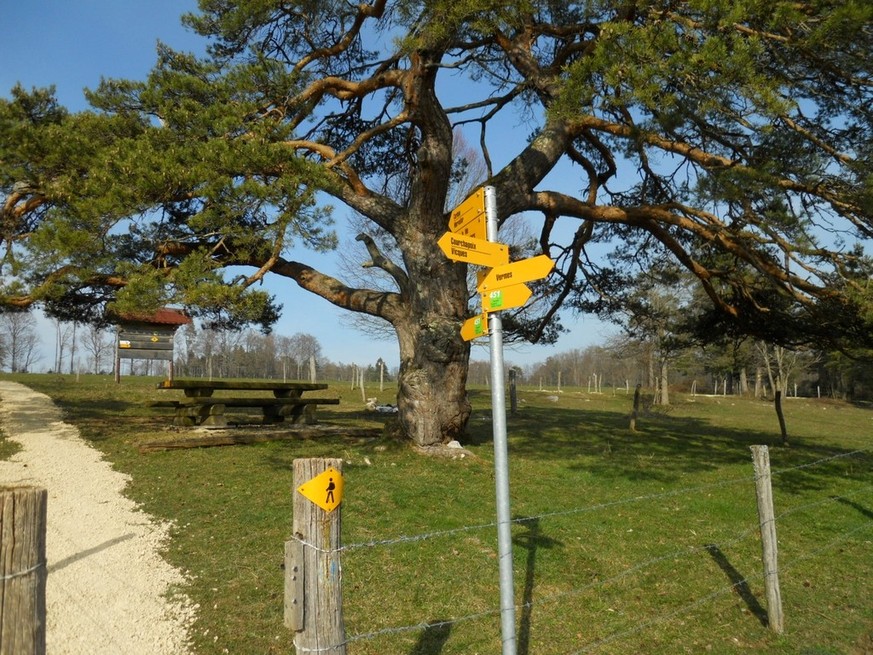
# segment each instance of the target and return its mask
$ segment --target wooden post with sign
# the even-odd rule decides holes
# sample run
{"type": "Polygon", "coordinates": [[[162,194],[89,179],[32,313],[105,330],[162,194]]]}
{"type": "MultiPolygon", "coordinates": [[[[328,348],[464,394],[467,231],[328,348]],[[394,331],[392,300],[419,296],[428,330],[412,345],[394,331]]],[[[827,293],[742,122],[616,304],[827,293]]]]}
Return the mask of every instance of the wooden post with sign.
{"type": "Polygon", "coordinates": [[[285,543],[285,587],[284,620],[286,628],[295,631],[294,642],[297,653],[321,652],[345,655],[346,651],[342,603],[342,573],[340,557],[341,536],[341,515],[339,507],[343,493],[342,459],[296,459],[293,463],[293,539],[285,543]]]}
{"type": "Polygon", "coordinates": [[[47,492],[44,488],[28,487],[0,488],[0,655],[44,655],[46,651],[46,542],[47,492]]]}

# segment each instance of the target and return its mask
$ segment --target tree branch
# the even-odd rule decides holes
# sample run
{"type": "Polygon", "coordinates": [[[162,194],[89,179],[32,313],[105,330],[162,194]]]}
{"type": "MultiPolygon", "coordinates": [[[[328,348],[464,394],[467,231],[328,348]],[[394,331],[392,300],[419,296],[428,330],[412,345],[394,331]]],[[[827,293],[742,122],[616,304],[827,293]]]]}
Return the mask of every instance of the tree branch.
{"type": "Polygon", "coordinates": [[[365,264],[364,267],[376,267],[388,273],[397,283],[401,293],[406,293],[408,289],[409,280],[404,270],[383,255],[374,240],[367,234],[362,233],[357,235],[356,240],[364,243],[371,258],[371,261],[365,264]]]}
{"type": "Polygon", "coordinates": [[[307,265],[279,258],[272,268],[272,272],[293,280],[303,289],[321,297],[340,308],[377,317],[393,323],[405,316],[400,294],[353,288],[346,285],[334,278],[318,271],[307,265]]]}
{"type": "Polygon", "coordinates": [[[385,9],[386,0],[376,0],[371,6],[363,3],[358,5],[358,12],[352,25],[338,42],[331,47],[316,49],[300,60],[293,68],[298,72],[304,69],[313,61],[337,55],[346,50],[359,34],[365,20],[369,18],[381,18],[385,9]]]}

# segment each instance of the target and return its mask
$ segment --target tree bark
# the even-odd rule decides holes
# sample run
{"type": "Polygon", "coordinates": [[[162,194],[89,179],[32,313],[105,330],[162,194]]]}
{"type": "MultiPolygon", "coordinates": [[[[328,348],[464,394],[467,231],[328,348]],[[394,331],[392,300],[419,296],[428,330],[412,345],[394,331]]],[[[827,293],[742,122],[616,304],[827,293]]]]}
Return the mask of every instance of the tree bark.
{"type": "Polygon", "coordinates": [[[403,433],[419,446],[430,446],[461,438],[472,410],[465,391],[470,347],[460,338],[459,324],[453,321],[443,320],[416,328],[408,325],[397,325],[401,361],[398,378],[398,417],[403,433]]]}
{"type": "Polygon", "coordinates": [[[668,364],[665,358],[660,364],[660,404],[664,406],[670,405],[668,383],[668,364]]]}

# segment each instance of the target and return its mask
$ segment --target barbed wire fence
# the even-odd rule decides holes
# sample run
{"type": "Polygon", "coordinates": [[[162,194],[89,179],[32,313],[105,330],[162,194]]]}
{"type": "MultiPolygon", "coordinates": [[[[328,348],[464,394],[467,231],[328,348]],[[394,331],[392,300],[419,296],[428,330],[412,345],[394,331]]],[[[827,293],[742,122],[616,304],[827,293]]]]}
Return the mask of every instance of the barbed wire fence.
{"type": "MultiPolygon", "coordinates": [[[[762,524],[750,515],[748,524],[711,542],[673,548],[649,558],[634,562],[613,573],[567,589],[526,599],[514,608],[523,619],[531,610],[551,604],[565,604],[574,599],[639,576],[659,564],[680,561],[706,552],[716,560],[725,559],[724,570],[729,568],[723,553],[753,539],[760,539],[762,524]]],[[[582,645],[571,643],[559,646],[558,652],[569,655],[597,652],[608,645],[628,638],[692,612],[728,594],[740,593],[748,603],[758,605],[753,612],[764,625],[767,619],[758,601],[751,596],[748,585],[764,583],[765,569],[759,566],[757,572],[743,575],[731,569],[728,584],[718,587],[662,612],[636,620],[629,626],[613,628],[582,645]]],[[[858,501],[873,503],[873,485],[867,484],[836,494],[825,492],[824,497],[783,509],[773,518],[778,526],[790,517],[824,508],[832,509],[842,504],[852,506],[863,520],[835,535],[832,539],[801,551],[790,549],[784,554],[780,552],[779,572],[792,571],[802,563],[833,551],[844,543],[873,533],[873,513],[858,501]]],[[[544,520],[580,515],[648,503],[661,503],[671,499],[739,487],[741,493],[750,494],[748,487],[756,481],[756,475],[751,474],[716,482],[643,495],[625,497],[598,503],[514,518],[516,526],[535,526],[544,520]]],[[[456,626],[499,618],[500,610],[495,598],[493,605],[480,610],[441,619],[359,629],[347,633],[344,642],[315,649],[305,649],[306,652],[334,652],[351,648],[386,637],[415,633],[448,631],[456,626]]],[[[291,537],[304,548],[317,549],[324,553],[347,555],[361,551],[374,551],[439,539],[456,539],[466,535],[487,531],[496,532],[496,521],[421,533],[352,543],[331,549],[322,548],[304,539],[291,537]]],[[[791,475],[851,458],[861,459],[873,453],[873,448],[835,454],[791,467],[772,470],[770,474],[775,484],[791,475]]]]}
{"type": "MultiPolygon", "coordinates": [[[[843,460],[856,460],[858,469],[851,482],[862,481],[837,494],[826,488],[819,489],[816,499],[787,506],[774,516],[776,524],[790,529],[780,530],[780,549],[793,543],[791,534],[803,525],[802,518],[820,516],[820,509],[832,514],[838,508],[851,508],[851,517],[860,517],[825,542],[780,550],[779,573],[797,571],[805,562],[833,553],[843,545],[857,539],[873,540],[873,485],[862,483],[870,477],[869,456],[873,448],[840,453],[791,467],[771,470],[771,475],[776,486],[801,472],[813,470],[843,460]],[[797,526],[784,524],[798,516],[797,526]]],[[[589,593],[602,591],[638,577],[662,564],[686,561],[706,553],[714,557],[758,539],[760,523],[750,515],[747,522],[709,542],[677,546],[670,544],[662,551],[650,557],[627,563],[624,567],[569,588],[524,599],[515,609],[522,619],[536,608],[565,605],[589,593]]],[[[756,572],[732,576],[728,582],[698,594],[684,602],[621,625],[611,625],[591,636],[584,644],[576,641],[555,646],[562,655],[593,653],[691,613],[723,597],[738,593],[747,593],[750,585],[764,583],[765,572],[759,566],[756,572]]],[[[755,475],[749,474],[706,484],[677,488],[655,493],[624,497],[602,502],[515,518],[513,522],[518,528],[529,528],[547,520],[586,515],[622,508],[636,508],[647,503],[661,505],[677,497],[726,492],[734,489],[745,496],[751,495],[750,485],[755,482],[755,475]]],[[[423,620],[392,625],[355,625],[343,643],[317,649],[310,652],[333,652],[341,645],[355,648],[390,636],[414,633],[447,631],[456,626],[488,622],[493,623],[500,613],[495,597],[492,605],[437,620],[423,620]]],[[[440,539],[451,541],[471,534],[496,531],[495,521],[440,530],[351,543],[332,551],[341,555],[379,553],[383,550],[405,546],[414,547],[423,542],[440,539]]],[[[70,588],[65,597],[96,633],[101,633],[107,651],[124,652],[117,635],[106,627],[99,608],[85,602],[79,590],[70,588]]],[[[135,596],[138,592],[128,579],[117,579],[135,596]]],[[[69,539],[49,528],[49,540],[69,539]]],[[[303,548],[316,548],[305,540],[297,540],[303,548]]],[[[106,576],[118,577],[116,573],[106,568],[106,576]]],[[[73,552],[81,552],[81,544],[74,544],[73,552]]],[[[377,567],[381,558],[378,554],[372,559],[377,567]]],[[[56,563],[48,567],[50,573],[60,565],[56,563]]],[[[782,500],[788,500],[792,495],[785,493],[782,500]]]]}

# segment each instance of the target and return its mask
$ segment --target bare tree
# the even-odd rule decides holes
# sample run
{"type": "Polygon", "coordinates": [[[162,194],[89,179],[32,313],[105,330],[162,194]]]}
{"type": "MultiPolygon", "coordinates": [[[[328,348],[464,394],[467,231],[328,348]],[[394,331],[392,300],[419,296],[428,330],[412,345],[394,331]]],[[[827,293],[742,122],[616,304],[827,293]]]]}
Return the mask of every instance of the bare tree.
{"type": "Polygon", "coordinates": [[[756,343],[756,349],[760,358],[761,365],[766,371],[771,389],[781,391],[783,395],[788,395],[789,389],[789,383],[792,377],[796,377],[806,370],[818,363],[820,357],[809,351],[790,350],[778,345],[769,345],[762,340],[756,343]]]}
{"type": "Polygon", "coordinates": [[[297,365],[297,379],[301,379],[301,370],[304,365],[308,365],[313,358],[316,362],[321,359],[321,346],[316,337],[312,335],[303,333],[297,333],[290,338],[291,352],[294,359],[297,365]]]}
{"type": "Polygon", "coordinates": [[[71,323],[70,323],[57,318],[53,319],[55,326],[55,348],[54,371],[61,372],[64,362],[64,355],[66,350],[72,347],[72,341],[74,334],[73,327],[71,323]]]}
{"type": "Polygon", "coordinates": [[[107,358],[111,355],[113,344],[112,338],[104,328],[93,325],[89,325],[81,339],[82,347],[88,352],[90,361],[92,365],[92,370],[95,374],[99,373],[107,358]]]}
{"type": "Polygon", "coordinates": [[[39,358],[38,351],[39,339],[36,320],[30,312],[9,312],[0,314],[0,342],[3,346],[2,351],[4,363],[8,363],[11,372],[27,372],[39,358]]]}

